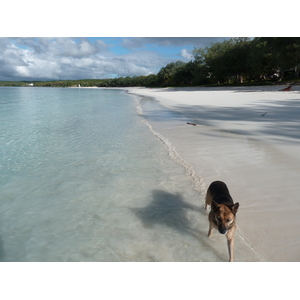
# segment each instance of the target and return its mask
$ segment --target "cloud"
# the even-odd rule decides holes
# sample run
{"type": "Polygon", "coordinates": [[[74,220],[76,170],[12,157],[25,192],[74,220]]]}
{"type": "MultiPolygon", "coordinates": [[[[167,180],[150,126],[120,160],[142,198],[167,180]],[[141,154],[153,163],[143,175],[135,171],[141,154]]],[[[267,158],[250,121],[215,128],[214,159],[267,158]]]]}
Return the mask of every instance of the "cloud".
{"type": "Polygon", "coordinates": [[[152,51],[142,50],[122,55],[119,55],[111,51],[109,46],[99,39],[92,42],[85,38],[76,39],[68,38],[0,38],[0,80],[63,80],[70,79],[99,78],[107,78],[113,76],[134,76],[147,75],[158,72],[160,68],[164,65],[166,60],[156,53],[152,51]]]}
{"type": "MultiPolygon", "coordinates": [[[[58,38],[46,37],[44,38],[0,38],[0,80],[56,80],[79,79],[97,79],[108,78],[114,76],[137,76],[154,74],[169,63],[178,60],[188,61],[192,58],[190,45],[198,46],[207,44],[213,39],[205,38],[123,38],[115,38],[115,44],[107,44],[100,38],[58,38]],[[125,46],[127,50],[124,51],[125,46]]],[[[214,41],[219,38],[213,38],[214,41]]]]}
{"type": "Polygon", "coordinates": [[[124,38],[122,44],[123,47],[130,49],[134,49],[144,47],[145,45],[154,44],[165,47],[179,47],[188,45],[192,45],[196,47],[201,47],[205,48],[210,46],[212,42],[220,42],[228,38],[220,37],[135,37],[133,38],[124,38]]]}
{"type": "Polygon", "coordinates": [[[193,55],[189,53],[186,49],[182,49],[181,51],[181,55],[182,57],[187,59],[190,60],[193,58],[193,55]]]}
{"type": "Polygon", "coordinates": [[[0,80],[54,80],[73,79],[96,78],[107,78],[113,76],[132,76],[147,75],[158,71],[163,65],[164,61],[159,54],[149,51],[136,51],[132,53],[121,55],[114,53],[110,50],[110,45],[106,45],[102,40],[98,39],[92,42],[85,38],[74,39],[70,38],[0,38],[0,80]]]}
{"type": "Polygon", "coordinates": [[[26,50],[20,49],[12,44],[11,44],[4,40],[5,41],[2,40],[0,44],[1,49],[0,50],[0,71],[2,76],[1,77],[5,79],[13,77],[18,76],[18,68],[24,68],[28,67],[28,62],[26,58],[26,50]]]}

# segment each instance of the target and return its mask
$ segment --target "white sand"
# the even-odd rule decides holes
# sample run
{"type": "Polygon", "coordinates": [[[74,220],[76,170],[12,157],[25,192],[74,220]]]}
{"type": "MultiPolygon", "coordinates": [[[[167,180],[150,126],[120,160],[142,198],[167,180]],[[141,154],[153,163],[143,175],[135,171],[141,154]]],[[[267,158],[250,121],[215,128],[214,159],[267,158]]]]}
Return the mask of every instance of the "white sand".
{"type": "Polygon", "coordinates": [[[300,261],[300,236],[299,231],[300,219],[299,215],[300,209],[300,125],[300,86],[294,86],[293,91],[287,92],[279,91],[282,87],[276,86],[262,87],[216,88],[153,89],[135,88],[129,89],[129,93],[155,98],[161,104],[161,109],[151,107],[151,101],[142,102],[144,115],[155,131],[167,138],[177,152],[193,169],[202,181],[202,186],[200,190],[199,204],[204,204],[205,190],[212,181],[221,180],[227,183],[234,201],[241,204],[237,215],[238,233],[251,246],[268,261],[300,261]],[[197,126],[186,125],[186,122],[196,123],[197,126]],[[167,111],[176,112],[171,114],[167,111]]]}

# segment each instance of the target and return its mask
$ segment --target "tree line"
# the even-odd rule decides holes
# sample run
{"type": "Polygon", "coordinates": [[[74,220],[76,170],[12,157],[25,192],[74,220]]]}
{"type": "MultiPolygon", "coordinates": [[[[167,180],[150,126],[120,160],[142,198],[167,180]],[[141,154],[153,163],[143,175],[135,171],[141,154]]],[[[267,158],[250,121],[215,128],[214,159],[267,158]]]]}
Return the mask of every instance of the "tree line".
{"type": "Polygon", "coordinates": [[[281,81],[285,78],[290,78],[299,79],[300,57],[300,38],[265,37],[263,38],[232,38],[223,42],[213,43],[210,47],[202,48],[195,48],[193,52],[194,59],[187,63],[180,62],[172,63],[161,69],[157,76],[157,82],[159,86],[178,85],[194,85],[217,84],[229,84],[252,83],[275,81],[281,81]]]}
{"type": "MultiPolygon", "coordinates": [[[[56,86],[65,87],[78,86],[87,87],[91,86],[104,87],[127,87],[136,86],[155,87],[178,86],[195,86],[199,85],[263,83],[267,83],[271,81],[281,81],[285,79],[290,79],[299,80],[300,56],[300,38],[296,37],[259,37],[251,39],[239,37],[216,43],[212,43],[210,47],[202,48],[194,48],[193,53],[193,59],[186,63],[181,61],[173,62],[161,68],[158,73],[145,76],[121,77],[109,79],[62,80],[60,81],[36,81],[32,82],[36,86],[56,86]]],[[[0,82],[0,85],[28,85],[28,82],[0,82]]]]}

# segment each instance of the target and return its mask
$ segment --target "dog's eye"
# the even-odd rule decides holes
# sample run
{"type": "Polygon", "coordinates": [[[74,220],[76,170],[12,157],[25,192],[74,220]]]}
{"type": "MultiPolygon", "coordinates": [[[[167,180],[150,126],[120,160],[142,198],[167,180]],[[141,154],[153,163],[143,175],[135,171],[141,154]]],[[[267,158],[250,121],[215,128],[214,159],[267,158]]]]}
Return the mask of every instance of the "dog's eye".
{"type": "Polygon", "coordinates": [[[228,224],[230,221],[231,223],[231,219],[227,219],[228,224]]]}

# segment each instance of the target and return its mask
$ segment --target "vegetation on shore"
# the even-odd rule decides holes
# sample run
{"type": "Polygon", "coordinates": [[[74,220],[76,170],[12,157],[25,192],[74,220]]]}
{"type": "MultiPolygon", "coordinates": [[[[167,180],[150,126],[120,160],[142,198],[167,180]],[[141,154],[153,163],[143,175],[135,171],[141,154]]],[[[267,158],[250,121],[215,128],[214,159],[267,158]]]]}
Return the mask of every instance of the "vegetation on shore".
{"type": "Polygon", "coordinates": [[[190,62],[186,63],[179,61],[169,64],[161,69],[157,74],[153,74],[146,76],[122,77],[110,79],[61,80],[57,81],[0,81],[0,86],[27,86],[31,84],[35,86],[48,87],[69,87],[76,86],[89,87],[93,86],[102,87],[125,87],[136,86],[155,87],[178,86],[218,85],[249,84],[270,84],[270,82],[277,82],[294,81],[300,84],[300,38],[296,37],[264,37],[262,38],[232,38],[223,42],[213,43],[210,47],[202,48],[195,48],[193,52],[193,58],[190,62]]]}

